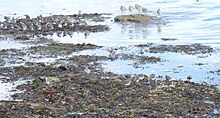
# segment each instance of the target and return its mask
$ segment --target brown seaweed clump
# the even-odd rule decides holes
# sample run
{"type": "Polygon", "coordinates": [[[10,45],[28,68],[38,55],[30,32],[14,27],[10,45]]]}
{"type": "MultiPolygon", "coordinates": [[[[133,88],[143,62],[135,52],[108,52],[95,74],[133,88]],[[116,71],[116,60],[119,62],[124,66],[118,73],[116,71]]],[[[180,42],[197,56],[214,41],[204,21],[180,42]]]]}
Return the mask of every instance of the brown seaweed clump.
{"type": "MultiPolygon", "coordinates": [[[[156,80],[157,75],[145,75],[141,74],[137,75],[121,75],[103,71],[103,70],[99,63],[100,60],[106,60],[108,57],[96,56],[84,56],[75,56],[69,59],[68,60],[68,64],[64,64],[60,65],[60,62],[56,62],[51,65],[46,65],[26,66],[1,68],[0,73],[6,75],[12,79],[24,78],[32,80],[31,82],[18,86],[17,89],[26,90],[22,93],[18,93],[12,96],[14,99],[18,99],[23,101],[0,101],[0,117],[101,117],[105,118],[110,117],[219,117],[220,115],[219,108],[220,110],[220,93],[219,89],[212,85],[202,84],[180,80],[174,80],[167,75],[165,80],[156,80]]],[[[84,45],[81,47],[92,48],[95,46],[88,45],[84,45]]]]}

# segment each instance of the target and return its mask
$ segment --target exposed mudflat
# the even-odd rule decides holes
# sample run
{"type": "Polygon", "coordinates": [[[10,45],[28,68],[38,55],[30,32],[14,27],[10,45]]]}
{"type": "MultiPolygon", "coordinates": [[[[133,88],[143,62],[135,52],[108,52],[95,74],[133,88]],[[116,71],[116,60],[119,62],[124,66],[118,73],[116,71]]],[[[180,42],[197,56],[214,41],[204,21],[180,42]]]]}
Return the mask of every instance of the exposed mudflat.
{"type": "MultiPolygon", "coordinates": [[[[28,46],[17,49],[16,48],[0,49],[0,81],[4,83],[13,83],[21,80],[26,81],[9,90],[14,92],[10,100],[0,100],[0,117],[107,117],[206,117],[220,117],[220,90],[218,84],[212,84],[205,82],[194,82],[194,71],[183,77],[174,77],[170,75],[176,73],[183,74],[189,67],[186,63],[176,66],[174,61],[182,60],[174,57],[181,55],[187,59],[192,61],[190,66],[197,67],[201,70],[206,67],[211,66],[203,61],[216,54],[220,51],[209,45],[199,43],[185,44],[169,44],[145,43],[123,46],[101,46],[96,44],[86,43],[62,43],[54,40],[54,35],[61,39],[67,35],[71,38],[67,40],[73,40],[75,33],[83,33],[86,40],[90,33],[111,31],[111,27],[104,22],[109,19],[108,14],[90,13],[80,13],[69,15],[56,15],[44,16],[40,15],[34,18],[27,15],[24,17],[4,17],[5,20],[0,22],[0,29],[1,41],[9,39],[28,46]],[[132,74],[129,72],[122,74],[114,72],[106,68],[106,62],[113,62],[116,61],[131,61],[128,65],[132,65],[136,68],[145,69],[145,65],[155,66],[155,70],[151,72],[146,71],[142,74],[132,74]],[[163,66],[170,61],[169,65],[174,65],[168,72],[163,66]],[[160,67],[165,70],[166,74],[158,74],[160,67]],[[169,60],[172,55],[175,60],[169,60]],[[96,54],[100,52],[104,52],[104,54],[96,54]],[[163,56],[165,52],[169,56],[163,56]],[[98,24],[99,22],[104,24],[98,24]]],[[[158,14],[157,16],[142,14],[132,14],[126,15],[119,15],[110,21],[112,23],[121,22],[122,27],[128,26],[129,32],[142,31],[144,37],[148,32],[147,25],[152,24],[158,26],[158,32],[161,32],[160,26],[168,23],[158,14]],[[141,28],[134,27],[141,24],[141,28]]],[[[204,78],[212,80],[212,75],[220,75],[220,68],[208,68],[204,78]]],[[[158,39],[164,42],[174,42],[179,39],[170,37],[158,39]]]]}
{"type": "MultiPolygon", "coordinates": [[[[52,42],[44,45],[34,46],[25,49],[17,50],[10,49],[8,50],[1,50],[1,58],[5,58],[2,62],[2,66],[8,58],[15,61],[7,61],[13,63],[20,59],[22,64],[20,66],[10,67],[1,67],[0,71],[0,75],[6,78],[0,78],[6,82],[16,81],[19,79],[28,80],[27,83],[17,86],[16,89],[24,91],[21,93],[17,93],[12,96],[15,100],[22,100],[20,101],[0,101],[0,116],[3,117],[35,117],[39,116],[48,117],[46,116],[55,117],[125,117],[176,117],[180,116],[187,117],[219,117],[219,112],[214,112],[220,108],[220,90],[213,85],[202,84],[191,82],[190,78],[187,80],[175,80],[168,75],[166,76],[162,76],[153,74],[149,75],[139,74],[135,75],[127,74],[116,74],[109,71],[102,67],[102,61],[119,59],[124,60],[133,60],[137,62],[143,62],[137,64],[152,63],[156,63],[161,60],[159,57],[152,57],[140,56],[133,54],[132,56],[122,52],[114,55],[114,51],[124,50],[128,47],[111,48],[109,56],[81,55],[75,56],[77,55],[67,56],[72,53],[84,50],[101,48],[103,47],[91,44],[64,44],[52,42]],[[51,63],[29,61],[22,58],[27,56],[30,58],[57,57],[61,56],[66,58],[61,58],[51,63]]],[[[198,44],[188,45],[163,45],[148,44],[144,45],[136,45],[135,47],[141,48],[152,53],[159,53],[167,51],[176,52],[181,52],[189,54],[209,53],[214,50],[210,47],[198,44]]]]}
{"type": "Polygon", "coordinates": [[[149,51],[151,53],[156,53],[173,52],[178,53],[195,54],[199,54],[212,53],[214,51],[212,47],[200,44],[189,44],[173,45],[161,45],[145,44],[147,45],[139,44],[141,45],[137,45],[137,47],[141,47],[147,50],[144,51],[149,51]]]}

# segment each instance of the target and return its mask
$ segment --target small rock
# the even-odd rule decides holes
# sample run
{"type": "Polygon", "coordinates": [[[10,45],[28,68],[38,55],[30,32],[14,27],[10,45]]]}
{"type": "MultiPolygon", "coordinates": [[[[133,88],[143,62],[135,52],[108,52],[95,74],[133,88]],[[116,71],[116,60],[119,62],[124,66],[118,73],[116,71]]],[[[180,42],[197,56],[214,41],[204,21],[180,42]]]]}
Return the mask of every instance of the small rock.
{"type": "Polygon", "coordinates": [[[23,35],[15,37],[15,40],[29,40],[30,38],[29,37],[25,35],[23,35]]]}

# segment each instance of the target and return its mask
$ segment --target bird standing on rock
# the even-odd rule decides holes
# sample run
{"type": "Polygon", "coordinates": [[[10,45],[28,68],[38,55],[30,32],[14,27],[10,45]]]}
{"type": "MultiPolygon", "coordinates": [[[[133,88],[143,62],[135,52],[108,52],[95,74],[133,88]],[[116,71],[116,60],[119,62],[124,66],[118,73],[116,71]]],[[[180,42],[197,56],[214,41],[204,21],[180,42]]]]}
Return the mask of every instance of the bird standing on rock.
{"type": "Polygon", "coordinates": [[[20,23],[22,30],[27,30],[28,29],[26,24],[24,22],[20,22],[20,23]]]}
{"type": "Polygon", "coordinates": [[[150,79],[154,80],[156,77],[156,75],[155,74],[151,74],[149,77],[149,79],[150,79]]]}
{"type": "Polygon", "coordinates": [[[24,15],[27,20],[30,20],[31,19],[29,15],[24,15]]]}
{"type": "Polygon", "coordinates": [[[125,79],[125,84],[123,85],[129,86],[132,82],[132,81],[129,77],[126,81],[125,79]]]}
{"type": "Polygon", "coordinates": [[[78,17],[82,16],[82,11],[80,9],[78,12],[78,17]]]}
{"type": "Polygon", "coordinates": [[[84,70],[86,73],[87,74],[89,75],[91,72],[91,71],[88,67],[87,65],[84,70]]]}
{"type": "Polygon", "coordinates": [[[5,21],[8,22],[10,21],[10,17],[6,16],[4,16],[5,21]]]}
{"type": "Polygon", "coordinates": [[[129,6],[129,11],[132,12],[136,9],[132,6],[129,6]]]}
{"type": "Polygon", "coordinates": [[[171,77],[166,75],[165,77],[166,81],[169,81],[173,78],[171,77]]]}
{"type": "Polygon", "coordinates": [[[152,12],[150,11],[146,8],[142,8],[142,12],[146,14],[152,12]]]}
{"type": "Polygon", "coordinates": [[[87,27],[89,23],[88,19],[86,17],[82,23],[83,26],[84,24],[86,28],[87,27]]]}
{"type": "Polygon", "coordinates": [[[139,10],[138,11],[138,13],[141,12],[141,11],[143,7],[141,5],[135,4],[135,9],[139,10]]]}
{"type": "Polygon", "coordinates": [[[190,74],[187,78],[187,79],[190,83],[192,79],[192,76],[190,74]]]}
{"type": "Polygon", "coordinates": [[[127,9],[128,8],[126,8],[123,6],[121,6],[120,9],[122,12],[123,15],[127,9]]]}
{"type": "Polygon", "coordinates": [[[11,22],[13,24],[15,24],[17,20],[16,18],[12,17],[11,22]]]}

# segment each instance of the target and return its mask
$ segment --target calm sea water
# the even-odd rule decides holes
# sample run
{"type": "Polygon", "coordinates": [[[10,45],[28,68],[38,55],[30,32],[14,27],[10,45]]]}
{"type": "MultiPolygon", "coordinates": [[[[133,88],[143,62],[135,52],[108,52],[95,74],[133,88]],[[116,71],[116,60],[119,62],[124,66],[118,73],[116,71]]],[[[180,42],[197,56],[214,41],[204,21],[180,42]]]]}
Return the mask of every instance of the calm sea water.
{"type": "MultiPolygon", "coordinates": [[[[111,0],[110,2],[107,0],[96,0],[94,1],[88,0],[28,0],[30,1],[24,0],[0,0],[0,19],[3,19],[3,16],[23,16],[24,14],[28,14],[33,17],[35,17],[40,14],[44,15],[59,14],[70,14],[77,13],[80,9],[85,13],[92,13],[96,12],[101,13],[112,13],[112,19],[117,15],[121,15],[120,6],[122,5],[128,7],[129,5],[133,5],[137,3],[147,8],[152,11],[156,11],[159,7],[162,13],[161,17],[169,22],[166,26],[162,25],[157,26],[153,25],[148,26],[138,25],[130,25],[122,26],[119,24],[114,23],[110,21],[106,21],[106,24],[109,24],[112,30],[108,32],[92,34],[86,39],[84,38],[83,34],[76,34],[72,40],[66,37],[60,40],[63,42],[71,42],[75,43],[82,42],[88,42],[95,43],[101,45],[123,45],[143,43],[150,42],[160,42],[165,43],[160,40],[162,38],[177,38],[180,40],[172,43],[218,43],[220,38],[220,17],[219,13],[220,9],[220,2],[216,0],[199,0],[199,2],[196,0],[130,0],[111,0]]],[[[155,16],[155,13],[150,14],[155,16]]],[[[130,14],[127,11],[126,14],[130,14]]]]}
{"type": "MultiPolygon", "coordinates": [[[[206,56],[204,55],[191,55],[170,53],[156,54],[150,55],[160,57],[169,61],[162,62],[155,64],[150,64],[142,65],[142,68],[134,68],[132,65],[133,61],[122,61],[120,60],[108,62],[104,62],[103,66],[109,70],[121,74],[138,74],[142,73],[144,74],[169,75],[176,79],[186,79],[186,76],[191,75],[193,76],[193,81],[200,82],[206,82],[212,84],[216,84],[220,87],[220,76],[216,74],[210,74],[209,71],[220,69],[220,13],[220,2],[217,0],[149,0],[110,0],[97,0],[93,1],[89,0],[9,0],[0,0],[0,21],[5,16],[23,17],[26,13],[32,17],[35,17],[41,14],[45,16],[56,14],[76,14],[80,10],[85,13],[112,13],[111,18],[100,24],[106,24],[110,26],[111,30],[107,32],[95,33],[91,33],[86,39],[83,33],[74,33],[73,37],[64,37],[60,38],[54,35],[55,36],[49,37],[59,42],[64,43],[91,43],[106,46],[125,46],[146,43],[169,44],[182,44],[201,43],[212,47],[216,50],[212,55],[205,58],[199,58],[199,56],[206,56]],[[161,9],[161,18],[167,21],[167,25],[154,25],[132,24],[121,24],[113,22],[114,17],[122,14],[119,8],[122,5],[127,7],[137,3],[145,7],[154,12],[150,15],[156,15],[155,11],[159,8],[161,9]],[[161,38],[177,38],[177,41],[162,41],[161,38]],[[195,63],[206,63],[202,66],[196,66],[195,63]]],[[[28,45],[22,44],[18,41],[0,39],[0,49],[15,48],[19,49],[28,45]]],[[[77,54],[95,54],[104,55],[108,54],[104,48],[100,50],[84,51],[77,54]]],[[[130,50],[130,53],[135,53],[135,48],[130,50]]],[[[124,14],[130,14],[128,11],[124,14]]]]}

